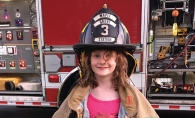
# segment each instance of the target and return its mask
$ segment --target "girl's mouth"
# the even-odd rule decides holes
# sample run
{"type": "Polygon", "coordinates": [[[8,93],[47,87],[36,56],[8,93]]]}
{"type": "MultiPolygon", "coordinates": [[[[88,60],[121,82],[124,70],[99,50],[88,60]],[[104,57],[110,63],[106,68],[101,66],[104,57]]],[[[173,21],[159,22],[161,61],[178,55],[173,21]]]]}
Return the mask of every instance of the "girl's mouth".
{"type": "Polygon", "coordinates": [[[109,67],[97,67],[102,70],[107,68],[109,67]]]}

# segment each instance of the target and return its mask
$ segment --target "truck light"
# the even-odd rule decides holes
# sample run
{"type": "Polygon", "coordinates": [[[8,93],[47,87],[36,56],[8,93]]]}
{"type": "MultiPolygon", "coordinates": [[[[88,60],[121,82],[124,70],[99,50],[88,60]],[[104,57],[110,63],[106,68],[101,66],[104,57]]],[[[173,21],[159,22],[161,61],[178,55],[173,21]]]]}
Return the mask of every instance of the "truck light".
{"type": "Polygon", "coordinates": [[[22,69],[26,69],[26,60],[19,60],[19,68],[22,69]]]}
{"type": "Polygon", "coordinates": [[[13,40],[13,38],[12,31],[6,31],[6,39],[9,41],[13,40]]]}
{"type": "Polygon", "coordinates": [[[56,74],[51,74],[48,76],[49,82],[60,82],[60,76],[56,74]]]}
{"type": "Polygon", "coordinates": [[[5,67],[5,61],[4,60],[0,60],[0,67],[5,67]]]}
{"type": "Polygon", "coordinates": [[[183,92],[187,92],[187,86],[184,86],[183,88],[183,92]]]}
{"type": "Polygon", "coordinates": [[[33,53],[35,57],[39,57],[40,56],[40,52],[37,50],[36,49],[33,53]]]}
{"type": "Polygon", "coordinates": [[[15,61],[11,61],[9,62],[10,66],[11,67],[15,67],[15,61]]]}
{"type": "Polygon", "coordinates": [[[6,19],[8,19],[8,14],[7,10],[5,10],[4,15],[4,19],[8,20],[6,19]]]}

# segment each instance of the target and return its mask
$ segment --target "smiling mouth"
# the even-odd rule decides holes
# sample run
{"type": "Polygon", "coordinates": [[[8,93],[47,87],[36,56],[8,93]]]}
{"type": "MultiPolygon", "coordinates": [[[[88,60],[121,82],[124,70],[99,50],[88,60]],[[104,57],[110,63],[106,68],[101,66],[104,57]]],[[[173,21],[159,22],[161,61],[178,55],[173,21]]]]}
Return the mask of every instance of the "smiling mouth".
{"type": "Polygon", "coordinates": [[[100,69],[105,69],[109,67],[96,67],[100,69]]]}

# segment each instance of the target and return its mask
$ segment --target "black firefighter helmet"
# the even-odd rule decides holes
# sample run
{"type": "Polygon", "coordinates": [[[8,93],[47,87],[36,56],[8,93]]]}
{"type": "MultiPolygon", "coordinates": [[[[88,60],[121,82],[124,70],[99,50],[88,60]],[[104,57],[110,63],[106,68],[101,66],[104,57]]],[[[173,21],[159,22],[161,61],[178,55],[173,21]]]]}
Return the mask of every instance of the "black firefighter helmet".
{"type": "Polygon", "coordinates": [[[130,76],[134,70],[136,63],[135,59],[132,55],[134,52],[136,48],[136,46],[130,44],[130,38],[127,30],[123,23],[121,22],[119,18],[111,9],[107,8],[107,6],[108,5],[104,4],[103,8],[98,11],[93,17],[90,21],[84,28],[81,33],[79,44],[73,45],[73,48],[75,52],[76,53],[80,64],[81,70],[82,72],[82,65],[80,62],[83,52],[92,50],[107,49],[111,49],[115,50],[120,51],[125,55],[128,61],[128,76],[130,76]]]}

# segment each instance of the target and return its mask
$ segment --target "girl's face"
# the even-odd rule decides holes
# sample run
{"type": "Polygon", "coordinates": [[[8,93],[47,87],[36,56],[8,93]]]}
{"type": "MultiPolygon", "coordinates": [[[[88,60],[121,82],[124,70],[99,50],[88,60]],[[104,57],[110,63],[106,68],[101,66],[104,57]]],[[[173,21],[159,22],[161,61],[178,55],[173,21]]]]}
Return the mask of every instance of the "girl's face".
{"type": "Polygon", "coordinates": [[[98,77],[110,77],[108,76],[112,77],[112,74],[115,69],[116,65],[116,54],[117,56],[116,52],[112,51],[101,50],[97,50],[97,51],[92,52],[91,59],[91,67],[94,72],[95,76],[98,77]]]}

